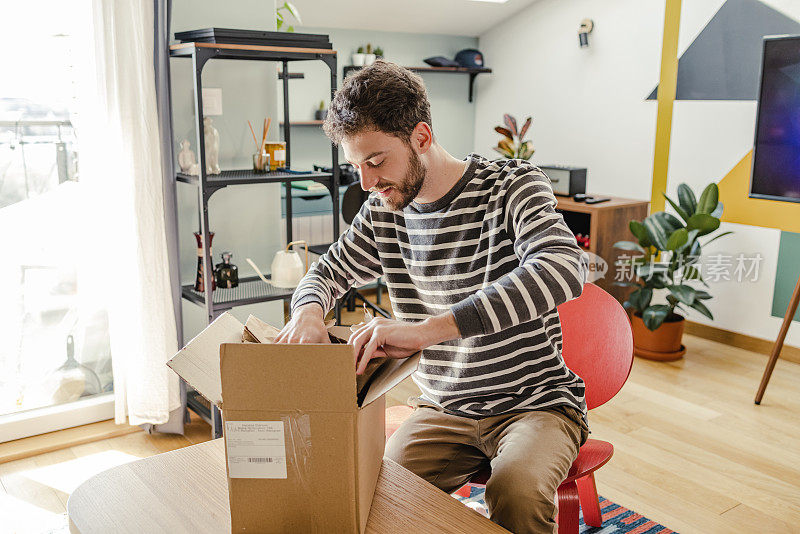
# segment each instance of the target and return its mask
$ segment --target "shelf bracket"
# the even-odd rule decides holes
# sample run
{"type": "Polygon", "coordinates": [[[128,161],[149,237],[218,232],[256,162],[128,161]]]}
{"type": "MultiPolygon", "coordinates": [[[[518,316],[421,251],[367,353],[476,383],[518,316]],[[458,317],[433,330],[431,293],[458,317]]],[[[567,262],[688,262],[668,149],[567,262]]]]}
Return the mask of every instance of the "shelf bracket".
{"type": "Polygon", "coordinates": [[[474,73],[469,73],[469,87],[468,100],[469,102],[473,102],[474,81],[478,74],[479,73],[472,72],[474,73]]]}

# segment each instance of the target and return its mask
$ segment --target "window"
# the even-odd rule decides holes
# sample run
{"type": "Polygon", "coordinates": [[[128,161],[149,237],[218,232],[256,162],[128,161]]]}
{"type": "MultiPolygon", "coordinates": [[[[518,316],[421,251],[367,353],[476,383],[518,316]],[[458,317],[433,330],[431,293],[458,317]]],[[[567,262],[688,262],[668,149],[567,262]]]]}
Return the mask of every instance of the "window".
{"type": "Polygon", "coordinates": [[[14,4],[14,15],[0,19],[0,39],[11,41],[4,56],[4,71],[0,81],[0,275],[0,427],[0,440],[8,440],[113,416],[113,387],[107,313],[91,290],[92,253],[100,244],[89,242],[76,216],[83,204],[79,162],[80,131],[76,130],[76,40],[87,38],[83,3],[36,0],[14,4]],[[10,431],[2,425],[25,422],[10,431]]]}

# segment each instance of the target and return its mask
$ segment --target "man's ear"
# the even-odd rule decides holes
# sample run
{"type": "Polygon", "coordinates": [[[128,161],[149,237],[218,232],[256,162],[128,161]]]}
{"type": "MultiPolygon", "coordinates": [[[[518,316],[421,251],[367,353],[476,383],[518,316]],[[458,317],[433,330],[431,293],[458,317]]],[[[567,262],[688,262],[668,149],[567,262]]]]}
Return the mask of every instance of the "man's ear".
{"type": "Polygon", "coordinates": [[[429,125],[425,122],[420,122],[419,121],[412,132],[410,139],[411,146],[417,153],[419,155],[426,153],[432,145],[434,139],[432,131],[429,125]]]}

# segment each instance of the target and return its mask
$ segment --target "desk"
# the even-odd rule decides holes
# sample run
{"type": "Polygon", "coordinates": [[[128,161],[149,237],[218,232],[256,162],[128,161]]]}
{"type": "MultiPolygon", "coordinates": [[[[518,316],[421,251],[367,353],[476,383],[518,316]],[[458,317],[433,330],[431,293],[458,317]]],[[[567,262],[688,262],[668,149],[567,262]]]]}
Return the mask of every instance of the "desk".
{"type": "MultiPolygon", "coordinates": [[[[617,270],[615,263],[623,253],[630,256],[632,252],[614,248],[613,244],[619,241],[637,241],[629,229],[629,220],[643,220],[648,214],[648,202],[617,197],[609,197],[609,201],[597,204],[588,204],[574,201],[571,197],[557,196],[556,209],[564,215],[565,222],[573,233],[590,237],[590,246],[584,249],[602,258],[606,263],[608,270],[602,278],[596,280],[597,273],[590,272],[590,280],[614,296],[618,301],[623,302],[631,292],[631,288],[613,285],[617,270]]],[[[607,197],[607,195],[592,194],[597,197],[607,197]]],[[[596,265],[590,264],[590,270],[596,269],[596,265]]]]}
{"type": "MultiPolygon", "coordinates": [[[[231,532],[223,439],[216,440],[161,454],[110,469],[86,481],[71,494],[67,504],[72,534],[163,532],[201,534],[231,532]]],[[[436,532],[441,533],[508,533],[505,530],[390,460],[384,459],[366,529],[367,533],[391,533],[406,534],[436,532]]]]}

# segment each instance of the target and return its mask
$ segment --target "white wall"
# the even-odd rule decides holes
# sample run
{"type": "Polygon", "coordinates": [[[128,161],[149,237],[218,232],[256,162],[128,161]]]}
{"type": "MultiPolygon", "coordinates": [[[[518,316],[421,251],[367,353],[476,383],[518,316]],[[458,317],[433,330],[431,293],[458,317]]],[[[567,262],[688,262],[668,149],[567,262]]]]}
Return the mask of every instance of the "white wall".
{"type": "MultiPolygon", "coordinates": [[[[646,200],[650,198],[655,137],[656,102],[644,100],[659,81],[665,0],[608,0],[601,2],[586,0],[541,0],[479,38],[479,45],[495,73],[479,80],[475,133],[475,151],[490,156],[499,136],[493,130],[505,111],[520,117],[533,115],[532,140],[537,150],[532,160],[537,163],[560,163],[588,167],[588,191],[646,200]],[[595,24],[588,49],[579,49],[576,32],[582,18],[592,18],[595,24]]],[[[756,102],[677,101],[674,108],[668,189],[673,194],[679,183],[686,182],[698,192],[708,183],[719,181],[752,148],[756,102]]],[[[712,284],[709,306],[716,318],[713,323],[695,312],[688,318],[757,337],[775,339],[781,319],[770,316],[780,230],[724,223],[722,230],[734,230],[736,235],[718,240],[706,253],[763,255],[757,282],[722,281],[712,284]]],[[[683,2],[678,54],[685,50],[722,4],[723,0],[683,2]]],[[[800,20],[800,3],[788,0],[764,0],[766,4],[800,20]]],[[[800,328],[791,328],[786,342],[800,346],[800,328]]]]}
{"type": "Polygon", "coordinates": [[[500,136],[493,130],[507,111],[519,119],[532,115],[532,139],[536,152],[531,160],[539,164],[556,163],[588,167],[588,191],[641,199],[649,199],[653,157],[656,104],[644,100],[658,82],[664,0],[610,0],[602,2],[587,0],[562,1],[541,0],[480,37],[479,45],[494,73],[478,80],[475,135],[475,151],[490,157],[500,136]],[[584,17],[595,21],[589,48],[578,48],[577,28],[584,17]]]}

